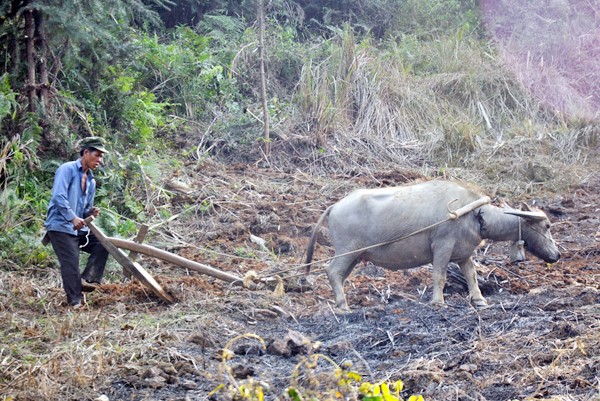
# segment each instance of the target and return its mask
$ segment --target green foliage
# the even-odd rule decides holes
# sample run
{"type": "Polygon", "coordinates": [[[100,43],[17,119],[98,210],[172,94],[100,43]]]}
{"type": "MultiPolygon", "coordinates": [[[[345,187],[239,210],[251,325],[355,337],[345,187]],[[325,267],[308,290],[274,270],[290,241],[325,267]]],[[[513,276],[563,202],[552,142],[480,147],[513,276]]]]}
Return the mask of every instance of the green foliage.
{"type": "Polygon", "coordinates": [[[27,139],[16,137],[8,141],[0,140],[0,247],[0,259],[12,263],[12,267],[44,264],[49,256],[47,250],[41,246],[39,234],[42,227],[45,216],[49,191],[43,189],[43,176],[35,175],[35,168],[40,164],[36,151],[38,144],[33,136],[27,139]]]}
{"type": "Polygon", "coordinates": [[[252,258],[250,259],[256,258],[256,254],[254,253],[255,252],[244,247],[238,247],[234,249],[234,253],[235,255],[243,258],[252,258]]]}
{"type": "Polygon", "coordinates": [[[354,28],[364,33],[370,32],[377,38],[382,38],[391,31],[396,30],[395,16],[398,12],[399,0],[374,0],[367,2],[359,2],[347,0],[310,0],[300,2],[305,16],[305,24],[310,30],[326,34],[330,27],[340,27],[346,24],[350,24],[354,28]]]}
{"type": "Polygon", "coordinates": [[[111,125],[117,127],[120,131],[125,133],[123,136],[132,148],[137,148],[140,152],[154,139],[156,131],[165,128],[171,121],[167,114],[170,104],[163,102],[157,101],[155,94],[149,91],[139,83],[138,73],[111,66],[107,69],[105,82],[109,85],[102,87],[99,95],[100,101],[110,113],[112,117],[111,125]]]}
{"type": "Polygon", "coordinates": [[[3,74],[0,78],[0,124],[4,118],[9,116],[14,119],[19,106],[16,99],[18,94],[12,90],[10,83],[10,76],[7,74],[3,74]]]}
{"type": "Polygon", "coordinates": [[[397,15],[397,24],[395,32],[402,32],[403,34],[414,35],[420,39],[431,40],[451,35],[460,30],[473,30],[477,29],[479,24],[478,7],[477,1],[473,0],[406,0],[402,2],[399,11],[394,15],[397,15]]]}
{"type": "Polygon", "coordinates": [[[246,29],[246,22],[244,18],[236,17],[222,14],[210,13],[203,16],[202,20],[197,23],[196,28],[198,33],[210,39],[214,44],[216,50],[220,49],[225,54],[229,53],[229,59],[232,59],[235,51],[231,44],[237,44],[242,37],[246,29]]]}
{"type": "Polygon", "coordinates": [[[128,32],[127,28],[130,24],[143,23],[151,27],[159,26],[160,22],[156,13],[149,4],[160,2],[154,1],[145,3],[134,0],[116,0],[108,2],[100,0],[65,0],[58,3],[53,1],[45,0],[33,0],[29,7],[42,11],[46,20],[47,30],[50,34],[50,48],[61,48],[64,68],[61,72],[65,74],[65,78],[78,76],[81,82],[93,83],[94,75],[105,64],[110,65],[111,61],[129,51],[128,41],[123,39],[128,32]]]}
{"type": "Polygon", "coordinates": [[[178,114],[191,119],[201,118],[210,104],[217,104],[235,99],[237,95],[233,82],[227,78],[223,65],[229,64],[229,54],[219,55],[215,54],[210,45],[211,38],[198,34],[189,27],[179,27],[170,35],[161,39],[157,36],[147,36],[141,35],[135,40],[138,54],[136,63],[129,68],[139,70],[139,81],[142,86],[149,88],[161,99],[167,100],[177,110],[178,114]]]}
{"type": "MultiPolygon", "coordinates": [[[[106,167],[95,172],[96,179],[100,183],[96,195],[96,204],[102,209],[102,213],[99,217],[99,225],[110,235],[117,234],[122,237],[127,237],[137,232],[137,223],[146,222],[156,215],[165,220],[170,216],[170,212],[162,207],[169,202],[172,195],[161,186],[165,170],[172,169],[179,167],[177,163],[162,159],[159,152],[165,151],[158,148],[153,150],[148,149],[140,155],[129,155],[125,157],[116,150],[105,156],[106,167]]],[[[156,140],[152,143],[162,146],[156,140]]]]}
{"type": "MultiPolygon", "coordinates": [[[[290,91],[298,81],[306,56],[309,52],[305,45],[301,43],[297,30],[293,26],[281,24],[274,20],[269,20],[267,24],[267,52],[268,56],[267,60],[267,67],[274,79],[278,81],[280,85],[290,91]]],[[[279,96],[284,96],[284,93],[278,93],[279,96]]]]}
{"type": "MultiPolygon", "coordinates": [[[[407,75],[416,75],[421,76],[439,73],[472,72],[476,73],[482,68],[488,68],[485,61],[490,62],[489,57],[491,49],[484,47],[467,26],[463,26],[448,34],[435,40],[424,40],[416,34],[403,34],[400,38],[386,42],[386,52],[383,57],[393,57],[392,62],[399,63],[401,71],[407,75]],[[487,60],[481,59],[487,53],[487,60]]],[[[492,68],[500,68],[496,64],[492,68]]]]}

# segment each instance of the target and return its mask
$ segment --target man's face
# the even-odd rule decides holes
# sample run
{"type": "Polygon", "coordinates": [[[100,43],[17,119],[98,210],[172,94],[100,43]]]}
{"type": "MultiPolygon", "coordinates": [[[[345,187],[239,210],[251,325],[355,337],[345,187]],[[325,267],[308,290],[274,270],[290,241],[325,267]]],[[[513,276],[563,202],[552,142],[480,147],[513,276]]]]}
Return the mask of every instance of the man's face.
{"type": "Polygon", "coordinates": [[[85,149],[83,156],[82,165],[87,168],[94,170],[102,163],[103,156],[103,152],[93,149],[85,149]]]}

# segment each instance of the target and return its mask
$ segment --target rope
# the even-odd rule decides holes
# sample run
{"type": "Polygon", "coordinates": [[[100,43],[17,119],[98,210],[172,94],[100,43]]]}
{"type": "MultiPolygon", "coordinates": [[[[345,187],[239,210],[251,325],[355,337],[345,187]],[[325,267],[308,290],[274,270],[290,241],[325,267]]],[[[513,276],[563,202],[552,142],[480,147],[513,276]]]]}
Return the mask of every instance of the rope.
{"type": "Polygon", "coordinates": [[[82,245],[79,246],[80,249],[82,249],[86,247],[89,243],[89,240],[90,230],[88,229],[87,233],[85,237],[86,237],[86,242],[82,245]]]}
{"type": "MultiPolygon", "coordinates": [[[[304,267],[311,266],[315,264],[324,263],[335,259],[344,256],[365,251],[374,248],[387,245],[396,242],[400,241],[430,229],[451,220],[456,220],[452,216],[440,221],[432,224],[409,234],[397,237],[390,240],[365,247],[355,250],[323,259],[313,261],[309,263],[295,264],[288,269],[280,270],[274,273],[263,275],[261,275],[261,278],[266,278],[277,275],[304,267]]],[[[286,276],[286,278],[291,278],[303,275],[305,273],[297,273],[297,274],[286,276]]],[[[326,269],[324,268],[325,267],[314,270],[315,273],[326,269]]]]}
{"type": "MultiPolygon", "coordinates": [[[[490,198],[486,196],[470,203],[460,208],[453,211],[447,206],[449,214],[447,218],[420,229],[414,232],[394,238],[390,240],[365,247],[352,251],[337,255],[327,258],[310,262],[311,263],[296,264],[289,268],[271,274],[261,275],[261,278],[266,278],[277,275],[304,267],[311,266],[318,263],[322,263],[333,260],[340,257],[362,252],[374,248],[387,245],[396,242],[400,241],[435,227],[451,220],[456,220],[469,212],[474,210],[490,202],[490,198]]],[[[288,278],[295,277],[303,275],[305,273],[298,273],[285,277],[288,278]]],[[[325,268],[314,270],[315,272],[325,270],[325,268]]],[[[449,205],[458,199],[454,199],[447,204],[449,205]]]]}

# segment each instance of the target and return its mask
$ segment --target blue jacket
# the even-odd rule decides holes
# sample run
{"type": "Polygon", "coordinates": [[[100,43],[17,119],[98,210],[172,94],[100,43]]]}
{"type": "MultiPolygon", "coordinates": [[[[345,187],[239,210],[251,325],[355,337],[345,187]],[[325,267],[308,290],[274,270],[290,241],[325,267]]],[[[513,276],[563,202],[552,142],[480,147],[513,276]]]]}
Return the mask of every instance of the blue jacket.
{"type": "MultiPolygon", "coordinates": [[[[80,159],[62,164],[57,170],[55,177],[45,225],[47,231],[58,231],[74,235],[77,235],[77,230],[75,230],[71,221],[76,217],[85,218],[89,215],[93,205],[96,189],[96,183],[91,170],[88,170],[87,175],[86,189],[85,194],[81,188],[81,183],[84,172],[80,159]]],[[[89,229],[85,226],[79,231],[86,231],[89,229]]]]}

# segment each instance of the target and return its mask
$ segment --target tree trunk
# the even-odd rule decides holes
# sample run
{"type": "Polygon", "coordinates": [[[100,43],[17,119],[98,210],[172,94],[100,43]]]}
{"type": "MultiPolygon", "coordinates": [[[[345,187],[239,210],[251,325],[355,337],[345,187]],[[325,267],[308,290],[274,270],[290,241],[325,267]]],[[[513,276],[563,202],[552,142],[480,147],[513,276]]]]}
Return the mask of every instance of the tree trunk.
{"type": "Polygon", "coordinates": [[[47,40],[45,29],[44,16],[42,12],[38,10],[34,10],[35,32],[35,43],[39,61],[38,64],[40,85],[39,90],[40,103],[42,106],[45,114],[48,107],[48,100],[49,84],[47,60],[48,53],[47,40]]]}
{"type": "Polygon", "coordinates": [[[25,22],[25,35],[26,43],[27,65],[27,92],[29,104],[28,109],[31,113],[36,111],[37,96],[36,83],[36,73],[35,50],[34,39],[35,31],[35,27],[33,13],[30,9],[24,12],[25,22]]]}
{"type": "Polygon", "coordinates": [[[266,82],[264,62],[264,26],[265,22],[264,13],[264,0],[257,0],[257,12],[259,28],[259,57],[260,71],[261,97],[263,109],[264,143],[264,152],[266,156],[270,156],[271,145],[270,141],[269,120],[269,115],[266,90],[266,82]]]}
{"type": "MultiPolygon", "coordinates": [[[[19,38],[20,24],[12,24],[10,31],[5,37],[7,38],[7,52],[12,58],[9,64],[10,68],[10,73],[15,76],[19,76],[19,68],[21,65],[21,48],[19,38]]],[[[12,3],[10,7],[10,12],[5,16],[6,18],[3,23],[7,26],[6,21],[9,21],[15,18],[20,6],[20,1],[12,0],[12,3]]]]}

